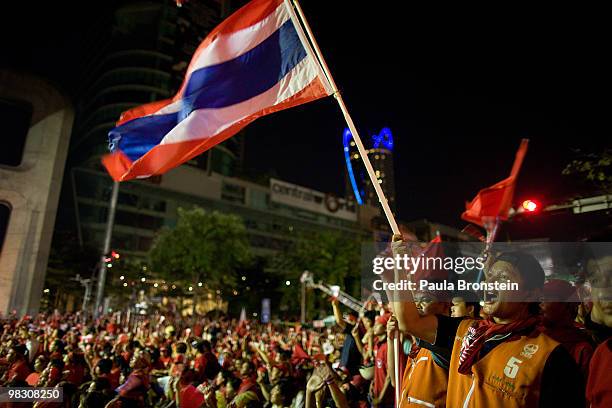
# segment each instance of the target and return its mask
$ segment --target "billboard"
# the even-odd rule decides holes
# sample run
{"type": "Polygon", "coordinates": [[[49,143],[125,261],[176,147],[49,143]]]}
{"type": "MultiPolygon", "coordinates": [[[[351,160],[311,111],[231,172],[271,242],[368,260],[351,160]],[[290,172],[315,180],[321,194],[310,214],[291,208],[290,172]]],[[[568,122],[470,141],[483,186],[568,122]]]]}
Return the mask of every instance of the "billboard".
{"type": "Polygon", "coordinates": [[[279,180],[271,178],[270,181],[271,200],[274,202],[318,213],[351,221],[357,221],[357,215],[356,202],[338,197],[332,194],[321,192],[279,180]]]}

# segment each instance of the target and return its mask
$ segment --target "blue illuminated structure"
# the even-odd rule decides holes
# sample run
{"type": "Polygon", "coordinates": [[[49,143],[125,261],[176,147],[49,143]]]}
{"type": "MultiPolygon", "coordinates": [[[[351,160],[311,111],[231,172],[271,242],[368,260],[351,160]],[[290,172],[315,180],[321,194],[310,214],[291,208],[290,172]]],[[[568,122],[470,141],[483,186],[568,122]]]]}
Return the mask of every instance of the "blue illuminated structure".
{"type": "MultiPolygon", "coordinates": [[[[343,140],[344,154],[350,181],[356,200],[359,205],[363,205],[363,200],[362,196],[363,192],[360,192],[358,187],[350,157],[350,142],[353,137],[349,129],[345,127],[343,134],[343,140]]],[[[383,148],[393,152],[393,138],[391,130],[387,127],[383,127],[379,133],[374,135],[371,137],[372,143],[372,147],[375,149],[383,148]]]]}
{"type": "Polygon", "coordinates": [[[343,135],[343,140],[345,160],[346,161],[349,177],[354,193],[358,205],[362,205],[363,201],[360,194],[353,171],[352,165],[350,160],[349,147],[350,140],[352,139],[352,135],[349,129],[345,128],[343,135]]]}
{"type": "Polygon", "coordinates": [[[382,147],[390,151],[393,151],[393,137],[391,131],[388,127],[381,128],[380,134],[372,136],[373,148],[379,148],[382,143],[382,147]]]}

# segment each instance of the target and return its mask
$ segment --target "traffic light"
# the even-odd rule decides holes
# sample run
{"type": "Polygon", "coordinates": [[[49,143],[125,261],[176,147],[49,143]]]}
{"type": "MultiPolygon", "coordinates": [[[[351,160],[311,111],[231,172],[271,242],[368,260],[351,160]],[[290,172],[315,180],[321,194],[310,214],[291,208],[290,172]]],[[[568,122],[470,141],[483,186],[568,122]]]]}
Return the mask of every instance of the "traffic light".
{"type": "Polygon", "coordinates": [[[110,255],[106,255],[103,259],[104,263],[105,263],[107,268],[112,268],[113,266],[113,262],[119,260],[120,256],[121,255],[117,252],[113,250],[114,251],[111,251],[110,255]]]}
{"type": "Polygon", "coordinates": [[[523,210],[522,212],[533,213],[539,210],[540,205],[537,201],[530,199],[528,199],[523,201],[521,206],[523,210]]]}

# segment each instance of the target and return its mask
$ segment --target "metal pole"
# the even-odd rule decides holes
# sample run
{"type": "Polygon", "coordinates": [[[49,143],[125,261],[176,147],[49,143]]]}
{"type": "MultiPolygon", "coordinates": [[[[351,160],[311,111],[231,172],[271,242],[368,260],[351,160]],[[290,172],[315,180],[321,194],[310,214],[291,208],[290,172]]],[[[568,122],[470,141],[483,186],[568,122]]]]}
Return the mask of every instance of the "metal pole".
{"type": "Polygon", "coordinates": [[[301,315],[300,320],[303,325],[306,321],[306,282],[301,282],[301,315]]]}
{"type": "Polygon", "coordinates": [[[395,331],[393,340],[394,362],[394,381],[396,381],[394,391],[395,389],[395,403],[397,407],[399,407],[401,398],[401,383],[397,382],[400,378],[399,356],[400,350],[400,331],[395,331]]]}
{"type": "Polygon", "coordinates": [[[113,183],[111,198],[109,202],[109,207],[103,251],[100,260],[100,265],[98,277],[94,314],[96,317],[102,314],[100,308],[103,302],[105,284],[107,268],[105,260],[110,250],[110,247],[115,215],[119,189],[119,182],[115,181],[113,183]]]}
{"type": "Polygon", "coordinates": [[[85,279],[80,282],[85,286],[85,292],[83,301],[82,308],[83,313],[87,313],[87,309],[89,305],[89,301],[91,296],[91,279],[85,279]]]}
{"type": "MultiPolygon", "coordinates": [[[[298,34],[303,34],[302,30],[302,24],[307,33],[307,37],[306,41],[302,40],[303,44],[309,51],[315,55],[318,61],[338,103],[360,154],[384,212],[394,234],[400,234],[400,232],[393,214],[375,173],[363,144],[357,130],[340,93],[317,43],[313,35],[309,25],[297,0],[292,1],[302,23],[298,20],[293,8],[288,5],[291,16],[298,34]]],[[[284,0],[287,4],[289,0],[284,0]]]]}

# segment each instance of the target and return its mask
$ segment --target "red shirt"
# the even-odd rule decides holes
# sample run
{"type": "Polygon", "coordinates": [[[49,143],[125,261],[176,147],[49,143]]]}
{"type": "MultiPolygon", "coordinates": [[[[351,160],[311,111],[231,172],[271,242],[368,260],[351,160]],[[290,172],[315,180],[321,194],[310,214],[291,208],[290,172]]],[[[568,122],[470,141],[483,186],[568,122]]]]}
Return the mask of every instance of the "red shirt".
{"type": "Polygon", "coordinates": [[[82,365],[77,365],[67,364],[64,370],[68,372],[65,378],[67,381],[78,386],[82,384],[85,376],[85,369],[82,365]]]}
{"type": "Polygon", "coordinates": [[[612,367],[612,337],[598,346],[591,360],[588,380],[586,390],[586,396],[592,408],[606,407],[612,407],[612,381],[610,381],[610,367],[612,367]]]}
{"type": "Polygon", "coordinates": [[[26,362],[22,360],[20,360],[13,363],[10,367],[8,371],[7,379],[10,381],[17,380],[21,381],[25,381],[29,374],[30,374],[30,370],[26,362]]]}
{"type": "Polygon", "coordinates": [[[119,385],[120,380],[121,370],[120,368],[112,368],[110,373],[109,374],[105,376],[108,380],[111,386],[111,389],[115,390],[119,385]]]}
{"type": "Polygon", "coordinates": [[[180,401],[179,408],[200,408],[205,400],[204,395],[197,390],[197,388],[190,384],[181,388],[180,392],[179,401],[180,401]]]}
{"type": "Polygon", "coordinates": [[[56,385],[62,378],[63,373],[62,372],[58,367],[54,366],[52,367],[51,367],[48,375],[46,387],[52,387],[56,385]]]}
{"type": "Polygon", "coordinates": [[[167,368],[171,363],[172,362],[172,358],[169,356],[162,356],[159,358],[159,362],[162,363],[163,367],[163,368],[167,368]]]}
{"type": "Polygon", "coordinates": [[[37,384],[40,377],[40,373],[36,372],[31,372],[26,379],[26,381],[29,385],[33,387],[37,384]]]}
{"type": "MultiPolygon", "coordinates": [[[[385,341],[378,344],[375,351],[374,368],[374,386],[373,390],[375,398],[376,396],[378,399],[384,387],[387,376],[387,342],[385,341]]],[[[388,389],[382,402],[386,402],[390,401],[392,403],[394,398],[393,393],[388,389]]]]}
{"type": "Polygon", "coordinates": [[[591,359],[594,351],[590,338],[583,329],[576,327],[553,327],[551,328],[543,328],[543,332],[554,340],[560,343],[568,351],[575,361],[586,379],[588,375],[590,359],[591,359]]]}

